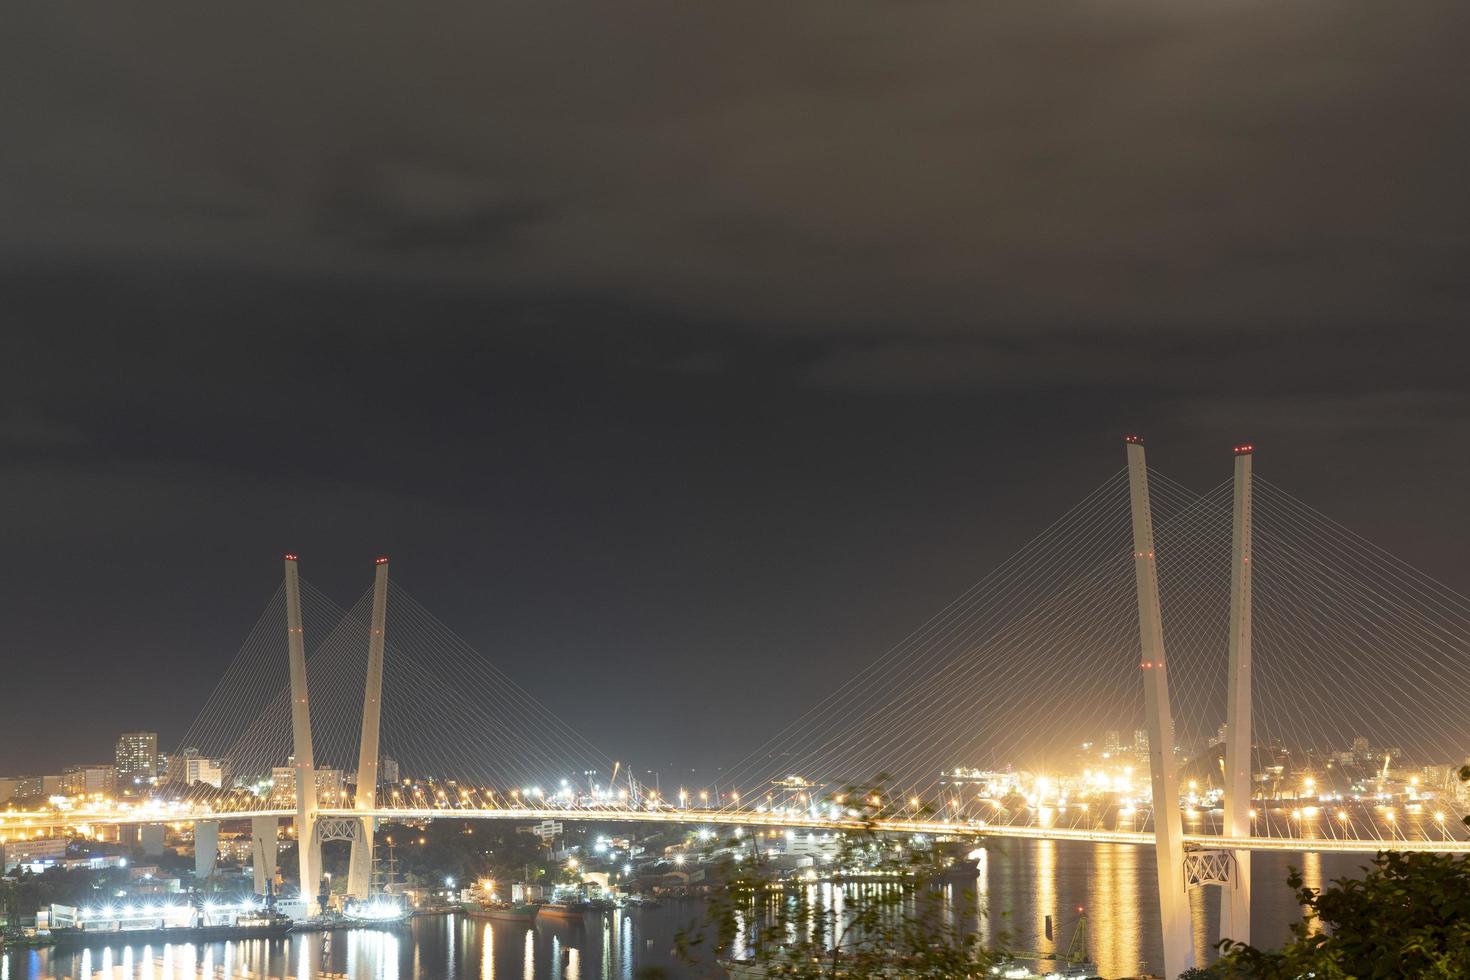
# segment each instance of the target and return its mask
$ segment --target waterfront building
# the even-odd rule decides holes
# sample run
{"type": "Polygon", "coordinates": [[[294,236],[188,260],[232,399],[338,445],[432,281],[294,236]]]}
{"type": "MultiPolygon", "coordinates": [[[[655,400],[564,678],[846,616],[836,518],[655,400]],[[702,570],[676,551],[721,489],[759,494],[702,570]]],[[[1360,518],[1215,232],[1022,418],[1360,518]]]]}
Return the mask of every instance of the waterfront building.
{"type": "Polygon", "coordinates": [[[834,834],[813,831],[786,830],[782,836],[775,838],[773,850],[785,856],[809,857],[819,861],[827,861],[836,857],[840,849],[840,842],[834,834]]]}
{"type": "Polygon", "coordinates": [[[8,873],[16,867],[22,865],[34,867],[54,866],[65,858],[69,842],[66,838],[45,838],[41,839],[20,839],[0,844],[0,873],[8,873]]]}
{"type": "Polygon", "coordinates": [[[944,786],[958,787],[966,791],[967,796],[974,794],[993,799],[999,799],[1022,791],[1022,778],[1019,772],[1008,770],[985,770],[963,767],[956,767],[940,774],[940,783],[944,786]]]}
{"type": "Polygon", "coordinates": [[[564,827],[562,821],[544,820],[540,823],[519,829],[535,835],[548,845],[557,838],[563,835],[564,827]]]}

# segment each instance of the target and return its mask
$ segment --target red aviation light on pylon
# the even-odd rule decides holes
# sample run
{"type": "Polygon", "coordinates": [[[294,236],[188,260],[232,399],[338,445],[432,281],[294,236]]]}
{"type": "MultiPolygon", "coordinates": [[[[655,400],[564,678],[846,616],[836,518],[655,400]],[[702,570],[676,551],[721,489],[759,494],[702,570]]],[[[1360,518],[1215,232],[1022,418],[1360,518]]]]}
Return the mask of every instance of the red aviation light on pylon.
{"type": "Polygon", "coordinates": [[[375,565],[383,565],[389,563],[389,557],[385,555],[375,558],[375,565]]]}
{"type": "Polygon", "coordinates": [[[1253,444],[1242,444],[1234,447],[1233,451],[1235,456],[1252,455],[1254,447],[1253,444]]]}
{"type": "Polygon", "coordinates": [[[1143,445],[1144,441],[1142,436],[1134,434],[1125,435],[1125,443],[1139,445],[1143,445]]]}
{"type": "Polygon", "coordinates": [[[298,556],[294,553],[285,553],[283,556],[284,560],[291,561],[298,561],[298,556]]]}

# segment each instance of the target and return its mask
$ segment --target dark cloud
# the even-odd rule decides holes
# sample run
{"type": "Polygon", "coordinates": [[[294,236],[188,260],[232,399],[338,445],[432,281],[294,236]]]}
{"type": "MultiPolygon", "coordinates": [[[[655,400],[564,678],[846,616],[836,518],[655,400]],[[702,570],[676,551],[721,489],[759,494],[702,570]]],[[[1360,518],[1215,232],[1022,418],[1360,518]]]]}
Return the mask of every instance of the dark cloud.
{"type": "Polygon", "coordinates": [[[448,6],[431,13],[318,5],[268,17],[169,6],[77,16],[53,5],[21,5],[5,50],[7,141],[25,152],[5,154],[9,248],[107,255],[141,248],[167,257],[557,290],[616,291],[634,303],[784,330],[873,328],[990,333],[1113,324],[1232,329],[1251,322],[1318,326],[1457,322],[1465,307],[1464,86],[1457,84],[1467,15],[1459,5],[1435,1],[1389,16],[1367,4],[1242,2],[1208,7],[1098,0],[1059,11],[1038,5],[808,3],[720,9],[656,3],[620,10],[569,2],[448,6]]]}
{"type": "MultiPolygon", "coordinates": [[[[69,759],[116,727],[182,724],[153,697],[161,677],[199,694],[273,587],[275,552],[291,546],[312,557],[307,574],[350,599],[364,582],[359,559],[391,549],[411,589],[531,686],[543,659],[566,666],[558,708],[621,732],[641,757],[661,752],[661,717],[627,721],[629,699],[652,689],[731,712],[781,670],[791,683],[759,701],[773,720],[931,611],[1118,465],[1117,433],[1143,428],[1163,468],[1208,487],[1224,475],[1217,449],[1253,436],[1272,477],[1448,578],[1458,574],[1466,418],[1467,98],[1461,79],[1468,10],[1443,0],[1400,7],[1341,2],[844,3],[599,5],[574,0],[393,8],[329,3],[290,8],[76,7],[22,0],[0,37],[0,295],[6,327],[0,370],[0,489],[13,559],[0,582],[10,637],[27,649],[10,682],[93,690],[97,726],[53,743],[69,759]],[[613,694],[595,666],[612,658],[631,685],[613,694]],[[742,666],[689,679],[689,663],[742,666]]],[[[44,725],[39,702],[6,725],[44,725]]]]}

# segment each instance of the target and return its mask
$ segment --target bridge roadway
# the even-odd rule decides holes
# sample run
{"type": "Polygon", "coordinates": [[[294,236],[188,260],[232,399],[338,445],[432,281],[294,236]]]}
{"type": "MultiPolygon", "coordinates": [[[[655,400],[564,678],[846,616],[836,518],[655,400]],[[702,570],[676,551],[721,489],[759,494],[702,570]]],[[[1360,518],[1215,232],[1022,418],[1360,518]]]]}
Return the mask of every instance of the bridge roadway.
{"type": "MultiPolygon", "coordinates": [[[[408,821],[432,819],[645,823],[669,823],[724,827],[860,831],[867,830],[896,833],[947,834],[1153,846],[1156,836],[1150,831],[993,824],[977,820],[941,820],[884,817],[869,821],[856,817],[746,811],[685,809],[555,808],[443,808],[320,809],[319,818],[372,817],[385,821],[408,821]]],[[[1372,853],[1387,849],[1431,853],[1470,854],[1470,840],[1422,839],[1230,837],[1208,834],[1185,834],[1184,839],[1187,848],[1293,852],[1372,853]]],[[[145,807],[127,811],[38,813],[0,813],[0,833],[28,819],[30,826],[141,824],[241,820],[257,817],[295,818],[295,810],[275,809],[216,811],[145,807]]]]}

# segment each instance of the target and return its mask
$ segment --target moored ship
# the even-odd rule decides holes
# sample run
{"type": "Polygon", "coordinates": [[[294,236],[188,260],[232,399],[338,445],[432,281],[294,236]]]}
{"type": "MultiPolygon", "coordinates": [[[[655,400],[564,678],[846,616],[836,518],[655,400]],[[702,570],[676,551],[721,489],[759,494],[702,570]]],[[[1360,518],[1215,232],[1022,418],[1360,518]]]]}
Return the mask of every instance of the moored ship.
{"type": "Polygon", "coordinates": [[[529,925],[534,921],[541,907],[533,904],[491,903],[467,906],[465,910],[467,915],[472,918],[517,923],[529,925]]]}
{"type": "Polygon", "coordinates": [[[278,913],[270,905],[260,906],[252,902],[227,905],[207,904],[200,908],[189,906],[129,905],[79,909],[60,905],[51,905],[49,940],[59,948],[101,947],[142,943],[202,943],[286,936],[292,925],[292,919],[278,913]]]}

